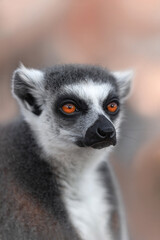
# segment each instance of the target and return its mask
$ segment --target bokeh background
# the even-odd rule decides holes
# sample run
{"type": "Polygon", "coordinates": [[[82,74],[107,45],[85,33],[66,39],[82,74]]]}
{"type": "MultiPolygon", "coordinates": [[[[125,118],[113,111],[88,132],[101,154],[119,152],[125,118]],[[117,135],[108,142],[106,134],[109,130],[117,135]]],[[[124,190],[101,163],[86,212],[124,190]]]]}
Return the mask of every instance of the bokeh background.
{"type": "Polygon", "coordinates": [[[102,65],[112,70],[125,70],[129,68],[135,69],[135,75],[133,89],[131,97],[128,101],[126,108],[126,116],[122,128],[122,134],[121,141],[111,159],[116,175],[119,181],[125,204],[128,225],[132,240],[160,240],[160,0],[154,0],[66,0],[62,1],[56,0],[16,0],[12,1],[6,0],[0,0],[0,123],[8,122],[18,114],[18,107],[10,92],[10,81],[12,73],[21,61],[28,67],[32,67],[39,68],[53,65],[59,63],[85,63],[102,65]]]}

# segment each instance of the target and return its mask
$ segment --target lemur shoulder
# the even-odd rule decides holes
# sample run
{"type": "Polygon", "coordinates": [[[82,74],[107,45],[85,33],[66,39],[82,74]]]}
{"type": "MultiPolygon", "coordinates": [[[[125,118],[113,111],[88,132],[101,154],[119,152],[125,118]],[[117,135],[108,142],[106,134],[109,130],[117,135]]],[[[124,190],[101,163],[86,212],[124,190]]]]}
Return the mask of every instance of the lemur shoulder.
{"type": "Polygon", "coordinates": [[[127,240],[125,225],[121,212],[108,160],[108,155],[119,138],[120,123],[123,115],[123,104],[130,90],[132,72],[111,72],[101,67],[85,65],[59,65],[42,70],[28,69],[22,65],[14,72],[12,82],[12,91],[20,106],[22,114],[18,119],[0,128],[0,240],[7,240],[106,240],[127,240]],[[115,227],[114,218],[118,218],[119,226],[115,227]]]}

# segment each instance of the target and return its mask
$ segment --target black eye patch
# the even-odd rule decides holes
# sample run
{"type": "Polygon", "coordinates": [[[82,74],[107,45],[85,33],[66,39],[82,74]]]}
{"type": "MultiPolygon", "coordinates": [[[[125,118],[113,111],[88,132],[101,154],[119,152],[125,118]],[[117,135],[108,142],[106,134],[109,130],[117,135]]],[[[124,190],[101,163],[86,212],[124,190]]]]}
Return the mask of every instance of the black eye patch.
{"type": "Polygon", "coordinates": [[[120,109],[120,105],[119,98],[118,94],[117,94],[114,92],[110,92],[106,99],[103,101],[103,108],[106,113],[110,116],[111,120],[114,120],[118,115],[120,109]],[[114,112],[109,112],[107,108],[107,106],[111,103],[115,103],[117,106],[117,110],[114,112]]]}
{"type": "Polygon", "coordinates": [[[61,110],[63,105],[69,103],[70,103],[74,104],[76,108],[76,112],[70,115],[66,115],[72,117],[77,115],[78,114],[83,114],[88,112],[88,106],[84,100],[80,98],[73,94],[64,94],[59,96],[58,96],[55,102],[55,104],[54,108],[57,113],[60,113],[65,115],[61,110]]]}

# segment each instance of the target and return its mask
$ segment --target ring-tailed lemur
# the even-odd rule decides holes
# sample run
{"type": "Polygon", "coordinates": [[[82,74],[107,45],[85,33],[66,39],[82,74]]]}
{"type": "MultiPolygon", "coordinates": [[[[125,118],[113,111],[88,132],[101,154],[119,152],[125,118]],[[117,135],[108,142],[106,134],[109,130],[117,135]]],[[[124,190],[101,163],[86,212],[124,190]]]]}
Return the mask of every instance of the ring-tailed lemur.
{"type": "Polygon", "coordinates": [[[123,112],[123,104],[129,92],[132,76],[131,72],[110,72],[100,67],[81,65],[60,65],[42,70],[28,69],[23,65],[14,72],[12,83],[12,90],[21,107],[22,115],[16,121],[1,128],[0,135],[0,240],[100,240],[127,239],[124,223],[117,199],[111,174],[108,165],[108,154],[117,141],[120,124],[123,112]]]}

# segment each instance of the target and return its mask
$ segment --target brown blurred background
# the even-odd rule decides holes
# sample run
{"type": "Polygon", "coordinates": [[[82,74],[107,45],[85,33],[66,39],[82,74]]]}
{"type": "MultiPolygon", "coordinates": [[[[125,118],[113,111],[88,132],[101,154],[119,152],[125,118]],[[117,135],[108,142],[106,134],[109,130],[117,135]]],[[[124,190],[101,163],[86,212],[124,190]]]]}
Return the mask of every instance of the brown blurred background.
{"type": "Polygon", "coordinates": [[[122,135],[121,142],[112,157],[112,162],[119,180],[125,203],[130,234],[133,240],[160,240],[160,123],[160,12],[160,0],[81,0],[83,1],[73,0],[62,1],[56,0],[16,0],[12,1],[6,0],[0,0],[0,122],[7,122],[19,113],[17,106],[10,93],[10,81],[13,71],[21,61],[28,67],[35,67],[39,68],[53,65],[59,63],[85,63],[102,65],[112,70],[118,70],[131,68],[135,69],[135,75],[133,92],[126,108],[126,117],[122,127],[122,135]]]}

